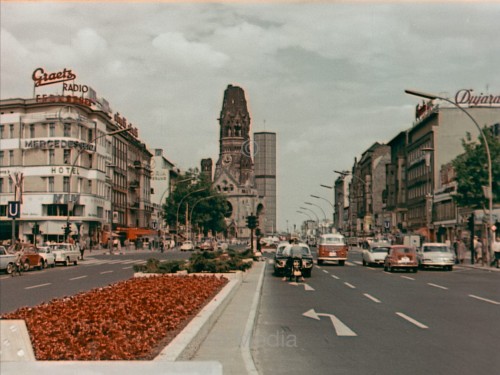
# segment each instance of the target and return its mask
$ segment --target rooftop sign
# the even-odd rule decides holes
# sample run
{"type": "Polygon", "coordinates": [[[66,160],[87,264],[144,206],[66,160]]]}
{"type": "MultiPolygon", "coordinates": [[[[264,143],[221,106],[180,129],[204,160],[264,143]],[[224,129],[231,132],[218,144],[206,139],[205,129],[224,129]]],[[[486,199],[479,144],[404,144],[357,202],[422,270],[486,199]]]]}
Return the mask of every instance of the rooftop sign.
{"type": "Polygon", "coordinates": [[[33,71],[32,77],[35,87],[58,83],[68,81],[74,80],[76,78],[76,74],[73,73],[71,69],[64,68],[64,70],[59,72],[51,73],[46,73],[43,68],[38,68],[33,71]]]}

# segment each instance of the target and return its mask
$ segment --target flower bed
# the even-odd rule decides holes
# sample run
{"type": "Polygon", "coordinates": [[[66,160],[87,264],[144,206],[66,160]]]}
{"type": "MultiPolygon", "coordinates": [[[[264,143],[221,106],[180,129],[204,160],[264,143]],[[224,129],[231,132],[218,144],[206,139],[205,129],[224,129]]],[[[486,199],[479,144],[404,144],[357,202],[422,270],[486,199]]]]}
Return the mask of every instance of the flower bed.
{"type": "Polygon", "coordinates": [[[24,307],[14,312],[3,315],[1,319],[22,319],[26,322],[37,360],[152,360],[185,326],[191,319],[228,281],[225,277],[205,276],[154,276],[146,278],[136,278],[114,284],[70,297],[59,299],[31,308],[24,307]]]}

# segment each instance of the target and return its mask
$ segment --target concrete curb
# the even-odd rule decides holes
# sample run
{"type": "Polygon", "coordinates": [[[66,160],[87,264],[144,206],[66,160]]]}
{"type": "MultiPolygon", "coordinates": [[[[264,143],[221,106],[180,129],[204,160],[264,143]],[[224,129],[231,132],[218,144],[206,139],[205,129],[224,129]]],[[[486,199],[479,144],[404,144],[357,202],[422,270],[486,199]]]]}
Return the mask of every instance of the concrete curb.
{"type": "Polygon", "coordinates": [[[189,360],[201,344],[214,324],[223,312],[243,281],[243,272],[239,271],[237,273],[231,274],[219,274],[223,276],[230,278],[228,283],[215,297],[212,301],[208,303],[172,341],[162,351],[158,356],[154,358],[154,361],[170,361],[189,360]]]}

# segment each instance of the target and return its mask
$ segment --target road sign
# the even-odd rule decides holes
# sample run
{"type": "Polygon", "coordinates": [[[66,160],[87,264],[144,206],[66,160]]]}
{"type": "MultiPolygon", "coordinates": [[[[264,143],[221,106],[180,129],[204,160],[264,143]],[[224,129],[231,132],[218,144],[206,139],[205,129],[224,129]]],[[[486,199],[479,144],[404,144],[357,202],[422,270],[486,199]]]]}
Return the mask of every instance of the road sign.
{"type": "Polygon", "coordinates": [[[18,201],[9,201],[8,204],[8,218],[15,219],[20,218],[20,202],[18,201]]]}

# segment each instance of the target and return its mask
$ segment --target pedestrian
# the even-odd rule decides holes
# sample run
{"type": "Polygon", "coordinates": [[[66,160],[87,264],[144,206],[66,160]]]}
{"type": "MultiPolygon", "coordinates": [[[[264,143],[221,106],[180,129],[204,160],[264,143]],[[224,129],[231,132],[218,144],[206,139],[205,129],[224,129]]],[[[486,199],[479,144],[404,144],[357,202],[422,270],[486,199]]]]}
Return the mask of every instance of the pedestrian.
{"type": "Polygon", "coordinates": [[[86,243],[85,241],[81,241],[80,246],[79,244],[80,255],[81,253],[80,259],[83,260],[84,258],[84,254],[86,247],[86,243]]]}
{"type": "Polygon", "coordinates": [[[492,266],[495,264],[496,264],[496,268],[500,268],[500,237],[498,237],[497,236],[496,241],[493,242],[491,246],[494,255],[494,259],[491,263],[491,267],[492,266]]]}
{"type": "Polygon", "coordinates": [[[483,251],[483,247],[482,240],[477,238],[476,237],[475,246],[474,244],[475,259],[477,264],[481,263],[484,265],[483,251]]]}
{"type": "Polygon", "coordinates": [[[164,251],[164,249],[165,245],[163,240],[161,239],[160,238],[160,242],[159,244],[161,253],[165,252],[164,251]]]}
{"type": "Polygon", "coordinates": [[[463,264],[465,260],[466,251],[466,247],[464,241],[460,239],[458,239],[457,242],[457,250],[459,262],[461,264],[463,264]]]}

